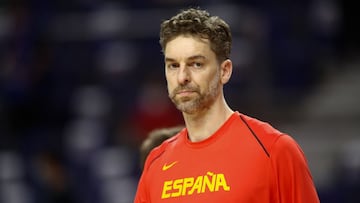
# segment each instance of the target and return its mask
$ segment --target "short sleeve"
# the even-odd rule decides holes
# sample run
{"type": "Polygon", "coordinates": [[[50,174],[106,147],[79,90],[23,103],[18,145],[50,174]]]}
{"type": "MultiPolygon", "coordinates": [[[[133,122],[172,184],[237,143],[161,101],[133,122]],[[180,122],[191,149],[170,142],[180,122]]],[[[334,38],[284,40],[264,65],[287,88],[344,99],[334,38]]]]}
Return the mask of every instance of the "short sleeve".
{"type": "Polygon", "coordinates": [[[316,203],[320,202],[317,194],[316,190],[308,165],[307,161],[303,152],[299,145],[298,145],[294,139],[287,135],[281,135],[271,148],[270,156],[272,164],[272,168],[274,171],[274,178],[277,184],[276,185],[278,193],[277,195],[281,202],[290,203],[316,203]]]}
{"type": "Polygon", "coordinates": [[[134,200],[134,203],[144,203],[148,202],[146,197],[146,193],[144,179],[144,175],[143,173],[138,184],[138,186],[134,200]]]}

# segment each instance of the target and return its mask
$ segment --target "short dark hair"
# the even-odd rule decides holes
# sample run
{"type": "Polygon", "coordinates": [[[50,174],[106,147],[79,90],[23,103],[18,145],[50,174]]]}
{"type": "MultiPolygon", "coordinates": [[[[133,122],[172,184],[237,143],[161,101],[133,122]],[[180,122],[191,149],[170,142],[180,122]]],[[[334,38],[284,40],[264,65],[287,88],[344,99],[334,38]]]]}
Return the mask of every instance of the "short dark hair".
{"type": "Polygon", "coordinates": [[[154,148],[158,146],[164,141],[180,132],[185,127],[181,125],[177,126],[161,128],[158,128],[151,131],[149,133],[147,137],[142,143],[140,147],[140,167],[143,169],[146,159],[148,155],[151,151],[154,148]]]}
{"type": "Polygon", "coordinates": [[[230,56],[232,39],[230,27],[224,20],[217,16],[212,16],[205,10],[192,8],[182,11],[168,20],[162,21],[160,29],[160,44],[164,53],[167,43],[171,40],[180,35],[190,35],[195,36],[206,39],[210,40],[210,46],[212,50],[216,55],[218,61],[221,62],[229,58],[230,56]]]}

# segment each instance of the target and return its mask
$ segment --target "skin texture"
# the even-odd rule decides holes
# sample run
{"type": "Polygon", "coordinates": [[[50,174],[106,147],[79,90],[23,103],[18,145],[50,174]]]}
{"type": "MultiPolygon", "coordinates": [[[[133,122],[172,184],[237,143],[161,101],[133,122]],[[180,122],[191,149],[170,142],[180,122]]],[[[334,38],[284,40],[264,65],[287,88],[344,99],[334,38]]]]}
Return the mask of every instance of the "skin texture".
{"type": "Polygon", "coordinates": [[[167,81],[168,93],[171,100],[182,113],[189,132],[189,137],[191,141],[200,141],[212,135],[215,131],[233,112],[228,106],[225,101],[223,93],[223,85],[229,81],[232,71],[232,64],[229,59],[219,62],[216,57],[215,53],[211,50],[209,40],[189,35],[179,35],[167,43],[165,50],[165,73],[167,81]]]}

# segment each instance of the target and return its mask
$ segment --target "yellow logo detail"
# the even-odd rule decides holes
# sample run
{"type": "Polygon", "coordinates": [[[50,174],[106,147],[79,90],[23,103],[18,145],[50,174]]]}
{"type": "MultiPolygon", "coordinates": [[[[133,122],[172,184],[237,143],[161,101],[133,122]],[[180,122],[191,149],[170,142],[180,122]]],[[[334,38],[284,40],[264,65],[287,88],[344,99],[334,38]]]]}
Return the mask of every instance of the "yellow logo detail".
{"type": "Polygon", "coordinates": [[[167,165],[166,163],[163,165],[162,170],[165,171],[169,169],[177,163],[177,161],[175,161],[167,165]]]}
{"type": "Polygon", "coordinates": [[[164,199],[190,195],[199,194],[210,192],[210,193],[215,192],[225,191],[227,192],[231,190],[231,188],[228,184],[224,174],[220,173],[219,174],[215,174],[211,172],[207,172],[205,175],[201,175],[196,177],[189,177],[171,180],[169,180],[164,182],[162,194],[161,198],[164,199]]]}

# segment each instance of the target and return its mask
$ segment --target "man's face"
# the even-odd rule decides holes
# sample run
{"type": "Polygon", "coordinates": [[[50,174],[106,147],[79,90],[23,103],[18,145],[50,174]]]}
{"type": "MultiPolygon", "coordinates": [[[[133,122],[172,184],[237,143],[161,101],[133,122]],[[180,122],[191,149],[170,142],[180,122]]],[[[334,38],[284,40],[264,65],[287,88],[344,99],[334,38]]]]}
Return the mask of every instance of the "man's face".
{"type": "Polygon", "coordinates": [[[169,96],[172,101],[180,111],[190,114],[202,111],[208,109],[219,98],[222,88],[220,77],[219,63],[217,62],[215,53],[210,49],[210,45],[208,40],[181,35],[168,42],[164,53],[165,55],[165,71],[169,96]]]}

